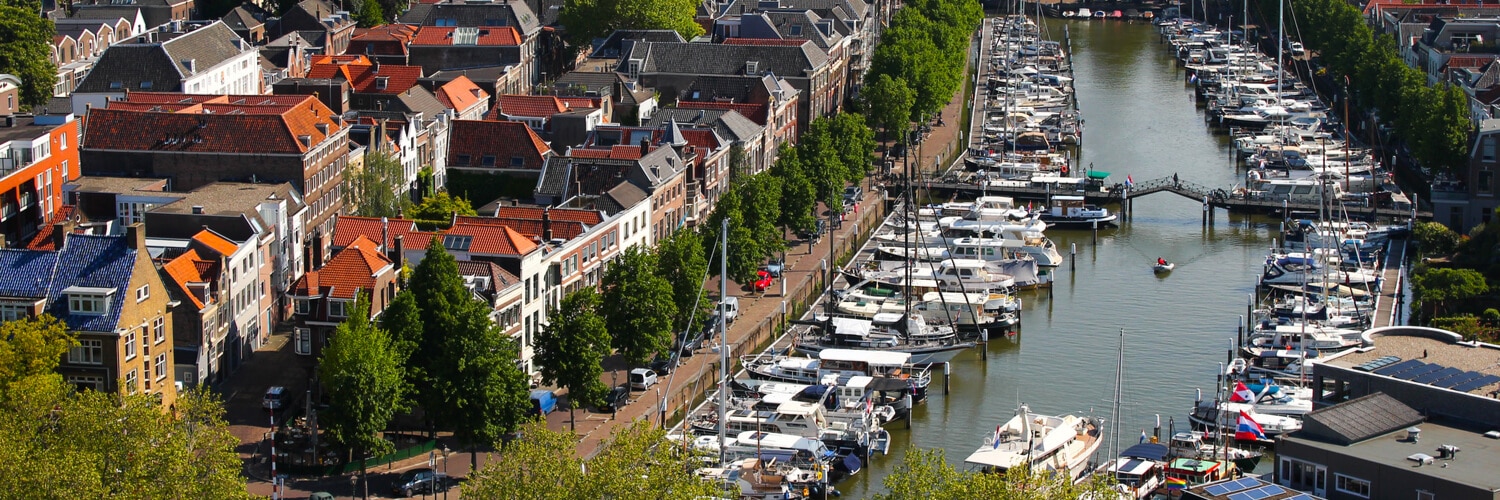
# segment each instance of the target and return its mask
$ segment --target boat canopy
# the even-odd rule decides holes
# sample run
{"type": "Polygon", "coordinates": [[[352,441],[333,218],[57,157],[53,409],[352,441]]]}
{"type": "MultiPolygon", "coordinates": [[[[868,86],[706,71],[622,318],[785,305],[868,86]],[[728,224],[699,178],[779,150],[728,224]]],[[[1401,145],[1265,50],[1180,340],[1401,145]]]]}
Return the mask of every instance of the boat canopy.
{"type": "Polygon", "coordinates": [[[1163,461],[1169,454],[1169,448],[1165,445],[1157,443],[1142,443],[1127,448],[1120,454],[1122,457],[1137,458],[1158,461],[1163,461]]]}
{"type": "Polygon", "coordinates": [[[1017,454],[1013,451],[1009,450],[991,449],[987,450],[981,449],[968,456],[964,462],[984,467],[990,467],[1002,469],[1007,469],[1017,464],[1017,454]]]}
{"type": "MultiPolygon", "coordinates": [[[[864,337],[869,336],[872,325],[872,321],[856,318],[838,317],[829,318],[834,331],[840,335],[864,337]]],[[[827,359],[825,355],[824,359],[827,359]]]]}
{"type": "Polygon", "coordinates": [[[1110,172],[1094,170],[1088,172],[1087,178],[1091,179],[1102,180],[1106,178],[1110,175],[1110,172]]]}
{"type": "Polygon", "coordinates": [[[1122,457],[1117,459],[1114,469],[1117,474],[1121,474],[1137,476],[1143,476],[1150,472],[1155,463],[1154,461],[1122,457]]]}
{"type": "Polygon", "coordinates": [[[908,363],[911,357],[911,353],[844,349],[825,349],[820,352],[820,359],[830,361],[865,362],[877,366],[898,366],[908,363]]]}

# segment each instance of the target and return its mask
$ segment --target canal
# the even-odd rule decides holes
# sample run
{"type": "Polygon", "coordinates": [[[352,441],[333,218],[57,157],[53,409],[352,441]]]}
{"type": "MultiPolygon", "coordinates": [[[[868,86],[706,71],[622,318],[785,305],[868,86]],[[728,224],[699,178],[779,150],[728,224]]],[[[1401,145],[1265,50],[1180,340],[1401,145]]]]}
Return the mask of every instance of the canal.
{"type": "MultiPolygon", "coordinates": [[[[892,422],[892,456],[876,458],[867,470],[839,485],[844,493],[860,499],[884,490],[879,481],[900,465],[903,453],[913,447],[943,448],[950,463],[963,470],[962,461],[1000,424],[1013,416],[1019,402],[1043,414],[1071,413],[1110,416],[1119,332],[1124,328],[1126,341],[1120,445],[1136,444],[1143,429],[1149,433],[1160,413],[1164,436],[1169,415],[1183,428],[1197,387],[1211,394],[1218,365],[1224,360],[1279,224],[1275,219],[1218,213],[1214,225],[1204,227],[1200,203],[1168,193],[1160,193],[1135,200],[1134,215],[1117,229],[1099,232],[1096,243],[1090,231],[1047,231],[1067,259],[1070,246],[1077,245],[1076,264],[1059,267],[1055,289],[1028,293],[1019,335],[990,342],[987,361],[977,349],[963,354],[952,363],[951,395],[934,388],[928,403],[915,411],[911,428],[892,422]],[[1155,276],[1150,266],[1158,256],[1178,264],[1170,275],[1155,276]]],[[[1179,68],[1149,24],[1117,21],[1047,21],[1047,37],[1062,41],[1065,29],[1071,34],[1077,98],[1086,123],[1080,163],[1113,173],[1109,182],[1124,182],[1127,174],[1139,181],[1178,174],[1184,181],[1225,188],[1238,181],[1227,138],[1211,133],[1179,68]]]]}

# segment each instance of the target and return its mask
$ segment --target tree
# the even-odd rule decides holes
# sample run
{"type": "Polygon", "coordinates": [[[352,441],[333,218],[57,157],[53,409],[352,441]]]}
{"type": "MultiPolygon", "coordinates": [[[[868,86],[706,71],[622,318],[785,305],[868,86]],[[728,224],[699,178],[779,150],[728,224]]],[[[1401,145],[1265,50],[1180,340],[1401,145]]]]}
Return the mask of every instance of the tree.
{"type": "Polygon", "coordinates": [[[566,27],[568,43],[576,50],[590,49],[593,39],[602,38],[619,29],[656,29],[677,31],[684,39],[691,39],[705,33],[703,27],[696,22],[695,17],[698,2],[691,0],[578,0],[567,2],[559,14],[559,23],[566,27]]]}
{"type": "Polygon", "coordinates": [[[228,430],[221,403],[205,389],[185,391],[176,402],[174,411],[165,411],[152,394],[124,396],[112,393],[76,390],[54,373],[29,376],[4,389],[6,404],[0,406],[0,488],[35,498],[203,498],[250,499],[235,448],[239,442],[228,430]]]}
{"type": "Polygon", "coordinates": [[[476,216],[477,213],[469,201],[459,196],[453,196],[446,192],[442,192],[424,198],[422,202],[414,207],[411,212],[412,218],[422,221],[429,221],[438,223],[443,227],[450,226],[454,214],[465,216],[476,216]]]}
{"type": "Polygon", "coordinates": [[[397,217],[409,203],[402,193],[406,192],[404,167],[387,153],[376,151],[365,154],[363,168],[351,173],[352,177],[344,183],[345,201],[354,215],[369,217],[397,217]]]}
{"type": "MultiPolygon", "coordinates": [[[[409,357],[418,350],[423,341],[424,329],[415,294],[410,289],[402,289],[387,305],[380,317],[380,326],[387,332],[394,350],[400,357],[404,367],[409,361],[409,357]]],[[[405,372],[410,379],[415,373],[409,370],[405,372]]]]}
{"type": "Polygon", "coordinates": [[[42,106],[51,98],[57,78],[57,68],[51,57],[53,49],[51,43],[56,31],[53,21],[40,16],[41,4],[34,0],[0,0],[0,74],[10,74],[21,78],[20,101],[23,107],[42,106]]]}
{"type": "Polygon", "coordinates": [[[1110,488],[1111,478],[1098,477],[1075,484],[1066,474],[1050,474],[1021,467],[1013,468],[999,474],[957,471],[945,462],[943,449],[913,449],[908,451],[896,471],[884,478],[883,483],[888,492],[874,496],[878,500],[905,500],[922,499],[941,500],[979,498],[1005,500],[1072,500],[1082,498],[1115,498],[1110,488]]]}
{"type": "Polygon", "coordinates": [[[759,252],[759,243],[755,240],[754,231],[746,225],[742,209],[742,194],[738,188],[732,188],[725,191],[711,213],[706,224],[702,225],[703,237],[703,250],[711,272],[717,274],[719,270],[721,231],[723,221],[728,220],[728,249],[727,272],[729,278],[741,283],[747,283],[755,277],[762,256],[759,252]]]}
{"type": "Polygon", "coordinates": [[[704,292],[703,284],[708,275],[708,261],[705,257],[704,243],[701,235],[693,231],[677,231],[664,240],[658,241],[655,250],[657,257],[656,273],[670,283],[675,312],[672,322],[673,327],[686,330],[707,320],[707,311],[711,306],[704,292]]]}
{"type": "Polygon", "coordinates": [[[384,12],[379,2],[371,1],[364,1],[358,10],[355,17],[358,27],[363,28],[372,28],[386,24],[384,17],[384,12]]]}
{"type": "Polygon", "coordinates": [[[817,194],[816,189],[806,172],[805,162],[800,157],[797,149],[789,143],[781,143],[777,160],[769,173],[780,180],[782,188],[781,208],[778,223],[796,232],[810,232],[816,228],[816,214],[817,194]]]}
{"type": "Polygon", "coordinates": [[[871,122],[883,129],[887,136],[904,137],[910,126],[911,118],[916,96],[915,91],[908,87],[904,79],[883,73],[875,76],[861,91],[861,96],[866,103],[871,122]]]}
{"type": "Polygon", "coordinates": [[[1423,254],[1441,256],[1449,255],[1458,247],[1461,237],[1447,226],[1437,222],[1428,221],[1418,223],[1414,226],[1413,235],[1418,244],[1418,248],[1423,254]]]}
{"type": "Polygon", "coordinates": [[[612,338],[611,345],[632,365],[644,365],[657,353],[671,348],[673,337],[673,323],[676,313],[672,284],[658,273],[657,255],[633,245],[607,268],[602,283],[602,314],[610,326],[608,330],[612,338]]]}
{"type": "Polygon", "coordinates": [[[1480,272],[1470,269],[1430,268],[1411,276],[1415,299],[1425,303],[1430,300],[1434,311],[1433,317],[1442,317],[1447,311],[1447,302],[1465,300],[1490,292],[1484,277],[1480,272]]]}
{"type": "Polygon", "coordinates": [[[467,498],[506,498],[520,500],[579,500],[605,498],[628,500],[650,500],[666,498],[717,498],[723,496],[715,483],[703,480],[692,472],[700,465],[695,453],[682,449],[666,439],[665,431],[655,428],[644,420],[618,430],[611,438],[611,445],[586,462],[576,456],[577,435],[549,430],[543,422],[527,424],[521,437],[507,444],[497,457],[462,485],[462,495],[467,498]]]}
{"type": "Polygon", "coordinates": [[[328,346],[323,349],[318,369],[329,403],[329,409],[324,415],[324,429],[332,440],[345,446],[360,460],[360,472],[368,491],[367,456],[393,452],[394,445],[382,437],[382,433],[397,413],[404,410],[409,386],[402,367],[405,357],[398,352],[388,333],[370,321],[370,301],[368,293],[360,293],[350,316],[337,327],[328,346]]]}
{"type": "Polygon", "coordinates": [[[839,113],[833,117],[829,125],[829,131],[834,139],[833,145],[844,168],[844,177],[840,180],[852,183],[858,183],[868,174],[871,163],[871,156],[876,146],[874,135],[863,117],[849,113],[839,113]]]}
{"type": "Polygon", "coordinates": [[[804,171],[814,187],[817,200],[822,201],[834,214],[843,210],[842,193],[847,172],[840,153],[840,148],[835,144],[837,140],[832,133],[831,121],[827,116],[813,121],[803,133],[798,144],[798,155],[804,166],[804,171]]]}
{"type": "Polygon", "coordinates": [[[610,333],[600,312],[600,295],[591,288],[586,287],[567,295],[558,307],[548,314],[548,322],[534,338],[534,353],[533,360],[541,374],[543,383],[566,388],[573,403],[570,407],[570,413],[580,404],[591,405],[597,403],[608,390],[600,380],[603,370],[600,362],[610,352],[610,333]]]}
{"type": "Polygon", "coordinates": [[[0,388],[36,375],[55,375],[55,369],[69,349],[77,344],[76,340],[61,321],[49,315],[31,318],[0,322],[0,388]]]}

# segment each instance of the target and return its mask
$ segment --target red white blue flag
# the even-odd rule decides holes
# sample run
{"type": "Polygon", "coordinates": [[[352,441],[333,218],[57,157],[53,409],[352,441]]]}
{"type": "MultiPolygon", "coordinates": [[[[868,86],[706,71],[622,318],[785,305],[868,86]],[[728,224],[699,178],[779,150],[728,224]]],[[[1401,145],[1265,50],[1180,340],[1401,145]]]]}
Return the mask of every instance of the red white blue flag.
{"type": "Polygon", "coordinates": [[[1268,439],[1261,426],[1257,423],[1245,412],[1241,411],[1238,419],[1238,423],[1235,436],[1236,440],[1266,440],[1268,439]]]}
{"type": "Polygon", "coordinates": [[[1231,402],[1244,403],[1252,402],[1254,399],[1254,392],[1249,389],[1242,381],[1236,383],[1237,384],[1231,395],[1231,402]]]}
{"type": "Polygon", "coordinates": [[[1127,175],[1127,179],[1126,186],[1129,187],[1133,187],[1133,178],[1131,175],[1127,175]]]}

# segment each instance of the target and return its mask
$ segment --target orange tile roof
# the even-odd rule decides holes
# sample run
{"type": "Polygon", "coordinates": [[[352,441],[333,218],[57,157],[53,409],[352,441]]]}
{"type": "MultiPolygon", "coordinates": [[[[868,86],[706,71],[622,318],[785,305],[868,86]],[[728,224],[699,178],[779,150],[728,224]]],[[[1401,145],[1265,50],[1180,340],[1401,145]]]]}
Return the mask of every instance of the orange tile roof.
{"type": "Polygon", "coordinates": [[[456,111],[462,111],[468,109],[474,105],[489,98],[489,94],[465,76],[460,75],[453,80],[439,87],[436,96],[445,106],[456,111]]]}
{"type": "Polygon", "coordinates": [[[495,225],[456,224],[443,235],[471,236],[473,238],[469,251],[474,254],[495,255],[524,255],[536,249],[537,244],[525,236],[507,226],[495,225]]]}
{"type": "Polygon", "coordinates": [[[358,54],[391,55],[406,55],[408,51],[407,46],[414,37],[417,31],[417,26],[402,24],[389,24],[371,28],[356,28],[345,53],[358,54]]]}
{"type": "Polygon", "coordinates": [[[509,157],[521,156],[524,160],[522,168],[541,170],[544,162],[551,149],[530,127],[521,122],[488,120],[454,120],[451,126],[449,145],[449,165],[465,167],[483,167],[482,158],[486,155],[495,155],[498,166],[510,166],[509,157]],[[459,161],[459,155],[467,155],[470,159],[466,165],[459,161]]]}
{"type": "Polygon", "coordinates": [[[552,207],[547,209],[535,207],[509,206],[501,206],[496,211],[495,218],[510,218],[541,221],[545,212],[552,221],[570,221],[581,222],[592,226],[601,223],[604,218],[603,213],[597,210],[552,207]]]}
{"type": "MultiPolygon", "coordinates": [[[[479,28],[477,38],[473,44],[464,44],[468,46],[520,46],[521,38],[517,30],[510,26],[487,26],[479,28]]],[[[422,26],[410,44],[416,46],[456,46],[453,34],[457,27],[422,26]]]]}
{"type": "Polygon", "coordinates": [[[601,108],[601,98],[589,97],[578,97],[560,96],[557,98],[570,108],[601,108]]]}
{"type": "Polygon", "coordinates": [[[314,57],[306,78],[322,78],[326,79],[339,78],[349,82],[354,91],[360,93],[399,94],[415,86],[423,75],[421,66],[391,65],[377,65],[364,55],[328,55],[314,57]],[[378,82],[381,77],[386,79],[385,88],[380,88],[378,82]]]}
{"type": "MultiPolygon", "coordinates": [[[[643,157],[639,146],[635,145],[614,145],[607,149],[585,148],[573,148],[569,154],[570,157],[579,158],[610,159],[635,160],[643,157]]],[[[657,146],[648,146],[653,151],[657,146]]]]}
{"type": "Polygon", "coordinates": [[[189,287],[188,283],[206,283],[211,281],[210,277],[205,275],[205,271],[213,268],[216,263],[212,261],[202,259],[194,248],[167,262],[162,268],[188,299],[200,310],[206,305],[189,287]]]}
{"type": "Polygon", "coordinates": [[[231,241],[209,229],[205,228],[194,235],[191,239],[196,242],[200,243],[212,250],[227,258],[233,255],[238,249],[238,244],[231,241]]]}
{"type": "MultiPolygon", "coordinates": [[[[506,226],[526,237],[534,239],[542,237],[545,231],[541,220],[510,218],[460,216],[455,220],[456,224],[506,226]]],[[[583,223],[578,221],[554,220],[551,223],[554,238],[571,239],[585,232],[588,227],[583,223]]]]}
{"type": "Polygon", "coordinates": [[[555,96],[505,94],[498,97],[495,109],[491,110],[491,114],[488,118],[500,120],[507,116],[538,117],[550,117],[555,114],[568,111],[567,105],[555,96]]]}
{"type": "Polygon", "coordinates": [[[38,228],[38,232],[24,247],[31,250],[51,251],[56,250],[54,244],[53,233],[55,229],[54,225],[67,219],[72,218],[76,210],[76,206],[72,205],[61,205],[56,212],[47,220],[46,224],[38,228]]]}
{"type": "MultiPolygon", "coordinates": [[[[382,223],[380,218],[345,215],[339,215],[335,222],[332,247],[337,248],[344,248],[350,246],[359,236],[365,236],[379,245],[382,233],[382,223]]],[[[397,218],[389,218],[386,223],[386,230],[391,240],[385,243],[388,245],[393,244],[395,237],[399,235],[403,236],[403,245],[409,248],[411,236],[417,229],[414,221],[397,218]]]]}
{"type": "Polygon", "coordinates": [[[380,270],[393,265],[391,261],[378,251],[376,243],[361,234],[343,250],[336,254],[320,269],[305,274],[294,286],[295,293],[302,295],[309,295],[313,293],[325,293],[331,298],[354,299],[360,290],[374,290],[379,284],[375,274],[380,270]]]}
{"type": "Polygon", "coordinates": [[[216,152],[220,153],[297,154],[305,153],[339,131],[344,126],[330,109],[310,95],[254,96],[187,96],[183,94],[131,93],[125,100],[112,102],[104,109],[95,108],[89,112],[84,130],[84,147],[99,150],[216,152]],[[304,145],[300,136],[310,137],[311,145],[304,145]]]}
{"type": "Polygon", "coordinates": [[[687,128],[681,130],[682,134],[691,146],[713,150],[718,150],[722,145],[719,141],[719,137],[710,129],[706,129],[687,128]]]}

